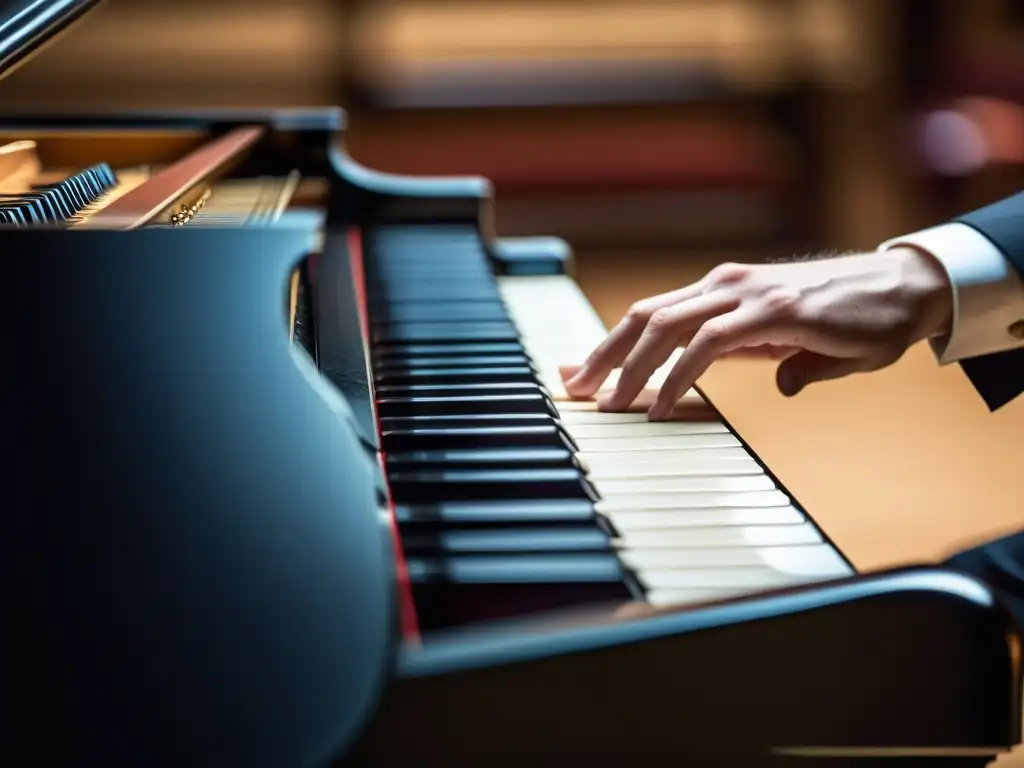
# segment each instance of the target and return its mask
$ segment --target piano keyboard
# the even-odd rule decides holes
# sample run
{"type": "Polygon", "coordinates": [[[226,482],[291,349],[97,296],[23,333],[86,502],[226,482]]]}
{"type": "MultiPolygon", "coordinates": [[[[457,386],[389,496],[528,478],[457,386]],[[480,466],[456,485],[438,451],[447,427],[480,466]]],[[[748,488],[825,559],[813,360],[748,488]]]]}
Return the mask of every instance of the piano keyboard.
{"type": "MultiPolygon", "coordinates": [[[[644,412],[598,413],[593,402],[570,401],[562,388],[559,366],[583,360],[607,331],[574,281],[565,275],[496,277],[475,232],[434,227],[381,229],[367,235],[366,279],[372,365],[382,443],[395,510],[419,618],[423,629],[600,600],[640,600],[656,605],[692,603],[850,575],[852,568],[695,390],[683,399],[679,420],[650,423],[644,412]]],[[[651,380],[654,387],[667,374],[674,357],[651,380]]]]}

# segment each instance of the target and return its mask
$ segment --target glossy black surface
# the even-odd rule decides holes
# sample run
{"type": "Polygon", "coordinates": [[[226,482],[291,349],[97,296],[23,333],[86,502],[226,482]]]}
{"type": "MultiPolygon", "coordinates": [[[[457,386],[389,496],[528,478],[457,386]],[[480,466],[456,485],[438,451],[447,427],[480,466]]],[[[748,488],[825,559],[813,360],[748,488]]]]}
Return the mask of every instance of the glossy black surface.
{"type": "Polygon", "coordinates": [[[905,765],[885,749],[907,748],[936,757],[976,747],[975,760],[1019,740],[1020,671],[1008,614],[993,604],[991,593],[979,583],[951,572],[921,569],[864,577],[706,607],[660,612],[634,618],[611,611],[439,636],[429,645],[403,654],[398,679],[389,689],[374,724],[350,756],[351,764],[402,765],[418,760],[452,767],[519,761],[548,766],[569,764],[620,766],[677,764],[684,765],[807,765],[803,758],[787,761],[782,753],[800,747],[840,765],[905,765]],[[863,759],[833,761],[849,747],[863,759]]]}
{"type": "Polygon", "coordinates": [[[20,64],[38,48],[102,0],[5,0],[0,6],[0,78],[20,64]]]}
{"type": "Polygon", "coordinates": [[[288,342],[281,296],[291,267],[307,254],[315,234],[308,230],[209,230],[180,228],[130,232],[5,231],[0,234],[10,286],[1,330],[6,357],[3,484],[10,492],[4,505],[1,567],[5,591],[4,718],[23,736],[44,727],[60,737],[30,744],[37,765],[76,755],[69,764],[198,765],[290,765],[314,763],[342,748],[363,726],[386,679],[394,640],[393,552],[376,510],[376,456],[357,438],[350,409],[288,342]]]}

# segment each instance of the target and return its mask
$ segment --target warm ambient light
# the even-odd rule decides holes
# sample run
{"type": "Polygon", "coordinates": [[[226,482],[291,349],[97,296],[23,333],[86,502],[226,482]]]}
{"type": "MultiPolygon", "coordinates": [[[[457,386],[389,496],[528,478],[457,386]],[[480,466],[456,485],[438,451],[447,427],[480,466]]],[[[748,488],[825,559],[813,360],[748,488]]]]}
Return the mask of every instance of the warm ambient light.
{"type": "Polygon", "coordinates": [[[969,97],[957,102],[949,108],[931,112],[924,117],[921,134],[925,160],[931,169],[945,176],[964,176],[972,174],[993,163],[1024,163],[1024,106],[993,98],[969,97]]]}

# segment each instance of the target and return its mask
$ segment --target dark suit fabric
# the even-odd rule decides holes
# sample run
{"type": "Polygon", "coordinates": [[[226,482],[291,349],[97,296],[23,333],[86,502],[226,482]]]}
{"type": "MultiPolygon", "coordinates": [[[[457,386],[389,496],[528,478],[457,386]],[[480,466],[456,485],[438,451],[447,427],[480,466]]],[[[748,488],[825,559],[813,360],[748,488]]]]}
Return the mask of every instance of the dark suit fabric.
{"type": "Polygon", "coordinates": [[[991,587],[1013,615],[1019,628],[1024,634],[1024,531],[1011,535],[957,554],[943,564],[947,567],[977,577],[991,587]]]}
{"type": "MultiPolygon", "coordinates": [[[[972,227],[994,244],[1024,278],[1024,191],[961,217],[956,221],[972,227]]],[[[962,368],[990,409],[996,410],[1014,399],[1024,391],[1024,347],[1009,351],[960,361],[962,368]]]]}
{"type": "MultiPolygon", "coordinates": [[[[976,576],[991,586],[1014,615],[1017,623],[1024,633],[1024,530],[1017,533],[957,554],[945,562],[948,567],[976,576]]],[[[994,244],[1024,278],[1024,191],[961,217],[957,221],[972,227],[994,244]]],[[[1009,351],[965,360],[960,365],[990,409],[996,410],[1024,392],[1024,347],[1009,351]]],[[[1021,501],[1021,518],[1024,519],[1024,501],[1021,501]]],[[[1024,441],[1024,424],[1020,435],[1024,441]]],[[[1024,487],[1024,470],[1022,470],[1022,487],[1024,487]]]]}

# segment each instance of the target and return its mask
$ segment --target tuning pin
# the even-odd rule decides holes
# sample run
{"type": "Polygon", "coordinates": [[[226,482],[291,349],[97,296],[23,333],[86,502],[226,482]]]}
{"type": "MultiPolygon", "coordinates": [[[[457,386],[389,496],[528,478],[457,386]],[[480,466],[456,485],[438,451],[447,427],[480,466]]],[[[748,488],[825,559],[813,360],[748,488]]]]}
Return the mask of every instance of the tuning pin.
{"type": "Polygon", "coordinates": [[[33,212],[34,220],[43,221],[53,221],[60,218],[45,194],[40,193],[0,195],[0,203],[9,206],[14,206],[33,212]]]}
{"type": "Polygon", "coordinates": [[[30,206],[20,203],[12,203],[0,206],[0,210],[5,211],[14,216],[16,224],[20,226],[30,226],[36,223],[36,217],[30,206]]]}
{"type": "Polygon", "coordinates": [[[82,180],[76,176],[68,177],[61,185],[61,188],[65,190],[71,199],[75,206],[76,210],[85,207],[89,202],[89,198],[84,187],[82,180]]]}
{"type": "Polygon", "coordinates": [[[104,187],[105,190],[117,184],[117,180],[116,176],[107,163],[101,163],[93,167],[93,168],[104,187]]]}
{"type": "Polygon", "coordinates": [[[55,208],[59,219],[65,220],[72,217],[75,211],[70,202],[64,194],[59,188],[53,188],[48,190],[44,193],[48,202],[55,208]]]}
{"type": "Polygon", "coordinates": [[[87,198],[91,202],[102,192],[102,188],[92,172],[88,169],[75,176],[81,186],[87,198]]]}

